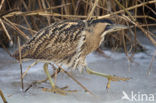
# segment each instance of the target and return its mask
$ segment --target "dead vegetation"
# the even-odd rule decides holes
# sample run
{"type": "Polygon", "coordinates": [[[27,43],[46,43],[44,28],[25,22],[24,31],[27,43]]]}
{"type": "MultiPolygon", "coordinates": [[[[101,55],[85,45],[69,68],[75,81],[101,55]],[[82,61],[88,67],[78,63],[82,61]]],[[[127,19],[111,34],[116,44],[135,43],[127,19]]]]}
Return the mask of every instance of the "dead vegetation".
{"type": "Polygon", "coordinates": [[[137,39],[136,32],[137,30],[141,30],[145,35],[141,35],[147,37],[152,43],[152,44],[156,46],[156,35],[151,32],[149,28],[156,26],[156,0],[133,0],[135,1],[129,0],[13,0],[15,1],[9,0],[2,0],[0,3],[0,45],[3,47],[14,45],[17,45],[17,37],[18,35],[23,43],[33,36],[37,31],[46,26],[52,23],[60,20],[69,19],[87,19],[85,20],[94,19],[110,18],[118,24],[122,24],[130,26],[129,30],[124,30],[119,32],[114,35],[107,35],[105,41],[101,47],[105,46],[114,49],[112,50],[124,51],[126,54],[134,52],[143,51],[144,49],[137,39]]]}

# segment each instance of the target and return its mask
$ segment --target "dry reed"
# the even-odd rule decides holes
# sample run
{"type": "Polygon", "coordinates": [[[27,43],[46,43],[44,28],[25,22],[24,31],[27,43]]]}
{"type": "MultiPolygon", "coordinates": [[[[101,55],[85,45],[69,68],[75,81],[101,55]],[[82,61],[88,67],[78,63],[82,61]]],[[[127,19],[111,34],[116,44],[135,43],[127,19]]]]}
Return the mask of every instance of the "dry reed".
{"type": "Polygon", "coordinates": [[[9,42],[10,43],[14,42],[11,37],[14,37],[19,36],[26,41],[27,40],[32,36],[40,29],[46,26],[51,24],[53,22],[65,19],[84,19],[88,20],[92,18],[94,19],[111,18],[112,18],[113,21],[117,23],[129,25],[129,26],[134,25],[134,34],[130,36],[126,34],[128,32],[124,32],[122,31],[117,34],[123,35],[121,36],[116,36],[106,37],[107,41],[109,41],[109,45],[105,44],[106,46],[110,46],[114,48],[123,48],[125,52],[130,51],[130,47],[134,48],[136,50],[135,48],[139,48],[141,45],[138,41],[136,37],[136,28],[138,28],[142,31],[143,31],[146,37],[150,39],[153,44],[156,45],[155,40],[155,35],[150,32],[149,29],[150,26],[154,26],[156,25],[156,21],[155,16],[149,15],[144,11],[140,13],[140,9],[142,10],[147,9],[154,15],[156,15],[156,13],[154,7],[150,7],[150,5],[154,5],[156,2],[155,0],[145,1],[147,0],[138,0],[136,1],[124,0],[72,0],[52,1],[54,0],[25,0],[19,1],[21,0],[15,0],[15,2],[14,3],[9,0],[2,0],[0,7],[2,8],[0,18],[1,27],[9,42]],[[12,33],[9,33],[10,29],[16,30],[16,34],[12,33]],[[139,22],[139,20],[143,20],[143,22],[139,22]],[[154,22],[152,25],[150,21],[154,22]],[[115,44],[112,43],[115,42],[115,44]]]}

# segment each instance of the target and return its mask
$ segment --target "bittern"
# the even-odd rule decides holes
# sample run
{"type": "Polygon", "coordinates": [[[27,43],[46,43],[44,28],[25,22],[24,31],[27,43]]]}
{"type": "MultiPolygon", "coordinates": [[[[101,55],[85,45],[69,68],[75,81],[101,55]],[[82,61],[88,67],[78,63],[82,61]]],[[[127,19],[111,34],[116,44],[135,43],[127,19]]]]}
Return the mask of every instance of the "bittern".
{"type": "MultiPolygon", "coordinates": [[[[32,59],[36,60],[40,62],[44,62],[45,63],[43,67],[49,80],[53,90],[55,92],[59,91],[61,89],[56,88],[56,87],[52,80],[48,71],[48,64],[52,62],[60,66],[65,65],[70,68],[73,69],[86,70],[87,73],[96,75],[104,77],[108,79],[110,85],[110,81],[128,80],[128,78],[122,78],[115,76],[94,71],[88,67],[85,59],[88,54],[94,51],[100,46],[103,41],[106,34],[127,28],[126,26],[113,24],[112,21],[104,19],[99,19],[101,20],[87,20],[89,21],[83,20],[66,20],[53,23],[49,26],[46,27],[42,29],[27,42],[22,46],[21,47],[21,58],[22,60],[27,59],[32,59]]],[[[18,60],[19,60],[19,51],[17,50],[14,54],[13,56],[18,60]]]]}

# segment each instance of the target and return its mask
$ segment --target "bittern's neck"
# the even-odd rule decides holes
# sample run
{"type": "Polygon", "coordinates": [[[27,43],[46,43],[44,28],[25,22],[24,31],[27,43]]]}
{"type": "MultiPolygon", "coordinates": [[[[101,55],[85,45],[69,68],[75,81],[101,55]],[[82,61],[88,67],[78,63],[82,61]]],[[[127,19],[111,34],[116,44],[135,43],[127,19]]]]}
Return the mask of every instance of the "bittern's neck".
{"type": "Polygon", "coordinates": [[[91,27],[91,26],[87,29],[90,29],[84,33],[86,33],[86,44],[85,51],[83,55],[86,55],[93,51],[95,51],[97,49],[104,39],[105,38],[101,37],[105,29],[105,25],[102,25],[105,23],[98,23],[100,24],[91,27]]]}
{"type": "Polygon", "coordinates": [[[98,38],[99,42],[99,45],[101,45],[102,41],[103,43],[104,38],[107,33],[106,31],[105,33],[105,29],[107,25],[106,23],[99,23],[95,25],[94,30],[93,28],[94,34],[93,32],[94,37],[98,38]]]}

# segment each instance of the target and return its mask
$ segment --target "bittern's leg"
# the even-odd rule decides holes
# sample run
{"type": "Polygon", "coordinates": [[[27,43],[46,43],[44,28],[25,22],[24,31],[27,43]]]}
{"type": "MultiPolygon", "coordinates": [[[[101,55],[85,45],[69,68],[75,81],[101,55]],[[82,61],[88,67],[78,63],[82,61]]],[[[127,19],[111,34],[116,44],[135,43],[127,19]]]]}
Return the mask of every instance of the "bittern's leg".
{"type": "Polygon", "coordinates": [[[8,103],[7,102],[4,96],[2,91],[1,90],[0,88],[0,95],[4,103],[8,103]]]}
{"type": "Polygon", "coordinates": [[[44,66],[44,70],[49,80],[50,84],[53,89],[55,89],[55,84],[53,82],[48,70],[48,63],[45,63],[44,66]]]}
{"type": "Polygon", "coordinates": [[[94,71],[87,67],[86,69],[87,73],[96,75],[104,77],[108,79],[107,87],[105,88],[110,88],[110,82],[113,81],[122,81],[120,80],[125,81],[126,81],[130,79],[131,78],[125,78],[111,75],[107,74],[94,71]]]}
{"type": "Polygon", "coordinates": [[[44,70],[49,80],[50,84],[52,88],[51,90],[44,89],[44,90],[52,92],[57,93],[64,95],[68,92],[73,92],[71,91],[70,91],[66,90],[68,91],[64,90],[66,88],[59,88],[56,86],[55,86],[54,82],[53,82],[48,70],[48,63],[45,63],[44,66],[44,70]]]}

